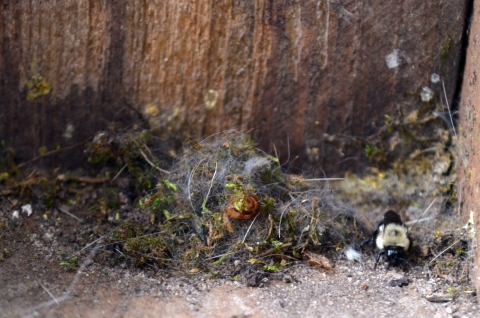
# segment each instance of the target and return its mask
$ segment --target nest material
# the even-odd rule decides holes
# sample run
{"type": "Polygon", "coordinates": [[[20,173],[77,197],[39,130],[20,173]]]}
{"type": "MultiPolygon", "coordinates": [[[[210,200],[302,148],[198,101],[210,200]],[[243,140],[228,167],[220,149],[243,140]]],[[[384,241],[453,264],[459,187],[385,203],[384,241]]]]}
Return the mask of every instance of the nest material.
{"type": "Polygon", "coordinates": [[[285,174],[277,159],[258,150],[248,136],[235,132],[228,132],[217,136],[213,139],[190,145],[186,151],[178,156],[169,174],[157,176],[158,184],[139,202],[142,210],[151,215],[151,222],[161,230],[154,234],[156,241],[145,238],[143,244],[137,238],[142,232],[130,231],[131,235],[121,235],[128,247],[128,254],[136,259],[135,264],[142,264],[148,261],[148,255],[153,260],[161,254],[162,265],[193,270],[216,271],[219,265],[231,264],[236,260],[247,261],[262,270],[275,270],[301,258],[305,248],[328,249],[339,248],[362,239],[366,234],[363,224],[355,213],[336,204],[327,183],[310,185],[302,177],[285,174]],[[136,239],[133,245],[139,247],[136,252],[131,246],[131,239],[136,239]],[[152,244],[150,249],[144,247],[152,244]]]}

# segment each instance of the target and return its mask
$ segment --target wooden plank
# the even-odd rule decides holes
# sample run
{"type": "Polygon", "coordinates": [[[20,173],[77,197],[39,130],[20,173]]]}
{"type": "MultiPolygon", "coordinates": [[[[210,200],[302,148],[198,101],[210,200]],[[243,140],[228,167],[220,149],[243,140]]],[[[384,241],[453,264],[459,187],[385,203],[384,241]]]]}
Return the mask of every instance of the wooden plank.
{"type": "MultiPolygon", "coordinates": [[[[454,96],[467,0],[444,1],[405,0],[390,2],[377,0],[293,1],[181,0],[147,1],[43,1],[25,0],[16,2],[2,1],[0,16],[0,139],[16,150],[20,161],[26,161],[38,155],[39,148],[66,147],[91,138],[94,133],[114,121],[125,127],[135,122],[140,124],[138,112],[150,118],[161,138],[178,146],[185,137],[201,138],[226,129],[249,131],[262,148],[271,153],[275,145],[283,162],[298,156],[297,165],[324,169],[329,175],[345,171],[360,171],[366,161],[361,144],[330,141],[329,135],[341,135],[347,140],[356,140],[375,133],[384,123],[384,114],[392,114],[400,104],[407,112],[418,108],[418,93],[427,85],[440,97],[440,85],[431,85],[430,78],[434,72],[444,79],[449,100],[454,96]]],[[[52,158],[49,165],[80,164],[82,148],[75,152],[52,158]]]]}
{"type": "MultiPolygon", "coordinates": [[[[466,222],[472,218],[474,222],[475,228],[476,242],[479,242],[480,236],[480,224],[479,220],[480,214],[480,197],[479,193],[480,179],[480,154],[479,150],[480,140],[480,127],[477,120],[480,116],[480,58],[480,3],[475,0],[472,13],[472,20],[469,29],[469,37],[467,54],[461,93],[461,100],[459,110],[459,127],[457,131],[459,139],[457,146],[457,160],[458,180],[457,195],[461,208],[463,218],[466,222]]],[[[477,249],[475,256],[475,262],[476,268],[471,277],[479,290],[480,286],[480,273],[478,269],[480,265],[480,254],[477,249]]]]}

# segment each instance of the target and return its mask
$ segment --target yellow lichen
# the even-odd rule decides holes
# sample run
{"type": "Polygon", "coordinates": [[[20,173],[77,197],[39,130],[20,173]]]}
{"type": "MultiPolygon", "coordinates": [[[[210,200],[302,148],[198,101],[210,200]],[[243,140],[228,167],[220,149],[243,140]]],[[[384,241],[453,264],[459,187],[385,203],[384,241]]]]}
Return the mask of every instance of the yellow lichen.
{"type": "Polygon", "coordinates": [[[44,78],[40,75],[39,68],[38,64],[36,59],[34,59],[31,64],[30,69],[29,79],[25,86],[27,93],[27,99],[32,101],[41,96],[48,95],[51,91],[50,87],[44,78]]]}

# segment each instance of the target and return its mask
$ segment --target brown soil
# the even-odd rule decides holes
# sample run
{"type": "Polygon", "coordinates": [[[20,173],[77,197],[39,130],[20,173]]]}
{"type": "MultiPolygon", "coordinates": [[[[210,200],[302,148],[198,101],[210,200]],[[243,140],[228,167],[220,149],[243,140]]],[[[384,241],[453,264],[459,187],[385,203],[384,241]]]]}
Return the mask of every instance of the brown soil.
{"type": "Polygon", "coordinates": [[[479,309],[473,290],[467,285],[458,283],[451,277],[429,279],[422,269],[407,269],[395,268],[387,270],[383,264],[373,271],[374,255],[364,255],[364,263],[349,262],[340,251],[331,260],[335,266],[329,271],[310,267],[305,264],[296,265],[282,272],[267,275],[260,287],[247,287],[245,283],[223,279],[208,279],[206,274],[200,273],[189,277],[155,270],[109,266],[92,261],[91,255],[104,253],[99,240],[97,249],[94,244],[79,253],[79,266],[71,271],[59,265],[60,261],[59,250],[69,254],[80,250],[84,246],[76,246],[70,242],[88,227],[67,216],[57,215],[58,226],[47,226],[42,223],[42,216],[37,213],[25,219],[10,219],[11,208],[3,207],[0,247],[4,260],[0,262],[0,310],[2,317],[235,317],[326,317],[340,314],[344,317],[385,317],[389,316],[418,317],[478,317],[479,309]],[[448,291],[453,291],[453,300],[445,303],[435,303],[427,300],[426,296],[431,294],[448,295],[448,291]],[[400,279],[406,281],[407,287],[391,287],[392,281],[400,279]]]}

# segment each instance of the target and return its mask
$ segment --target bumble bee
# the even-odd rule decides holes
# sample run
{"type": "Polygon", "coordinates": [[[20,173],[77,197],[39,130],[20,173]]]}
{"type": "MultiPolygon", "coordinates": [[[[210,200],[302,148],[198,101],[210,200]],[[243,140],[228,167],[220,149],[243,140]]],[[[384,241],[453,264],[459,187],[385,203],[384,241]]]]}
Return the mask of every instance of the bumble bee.
{"type": "Polygon", "coordinates": [[[387,270],[390,265],[397,266],[404,262],[404,258],[406,254],[410,249],[412,244],[412,240],[408,234],[408,228],[402,221],[400,217],[396,212],[389,210],[384,214],[384,220],[379,223],[372,237],[366,239],[363,244],[370,242],[373,239],[377,248],[381,251],[377,254],[374,270],[375,270],[379,261],[381,256],[385,255],[388,263],[387,270]]]}

